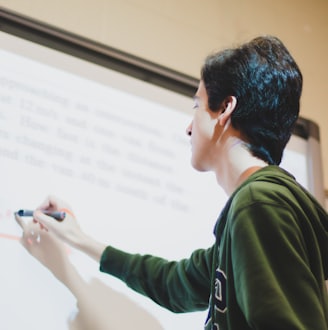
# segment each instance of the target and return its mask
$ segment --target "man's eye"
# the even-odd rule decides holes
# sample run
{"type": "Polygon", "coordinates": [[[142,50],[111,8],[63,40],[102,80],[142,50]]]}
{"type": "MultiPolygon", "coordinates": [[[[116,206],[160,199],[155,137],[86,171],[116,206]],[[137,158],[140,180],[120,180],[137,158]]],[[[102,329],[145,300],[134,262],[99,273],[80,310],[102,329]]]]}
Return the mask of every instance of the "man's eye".
{"type": "Polygon", "coordinates": [[[199,108],[199,102],[200,104],[199,100],[200,101],[198,97],[196,96],[194,97],[193,98],[193,107],[191,108],[195,109],[199,108]]]}
{"type": "Polygon", "coordinates": [[[193,109],[197,109],[199,106],[198,102],[195,102],[193,106],[193,109]]]}

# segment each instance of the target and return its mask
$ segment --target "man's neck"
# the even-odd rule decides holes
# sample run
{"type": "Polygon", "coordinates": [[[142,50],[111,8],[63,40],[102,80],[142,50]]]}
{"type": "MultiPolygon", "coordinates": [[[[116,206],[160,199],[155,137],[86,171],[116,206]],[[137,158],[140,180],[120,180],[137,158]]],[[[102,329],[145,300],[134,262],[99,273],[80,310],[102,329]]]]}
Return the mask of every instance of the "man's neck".
{"type": "Polygon", "coordinates": [[[234,192],[236,188],[242,184],[248,177],[263,167],[267,166],[267,163],[260,159],[252,155],[247,148],[245,143],[239,139],[231,139],[225,146],[221,155],[220,160],[220,165],[219,163],[217,169],[215,172],[218,183],[219,183],[228,195],[230,195],[234,192]]]}

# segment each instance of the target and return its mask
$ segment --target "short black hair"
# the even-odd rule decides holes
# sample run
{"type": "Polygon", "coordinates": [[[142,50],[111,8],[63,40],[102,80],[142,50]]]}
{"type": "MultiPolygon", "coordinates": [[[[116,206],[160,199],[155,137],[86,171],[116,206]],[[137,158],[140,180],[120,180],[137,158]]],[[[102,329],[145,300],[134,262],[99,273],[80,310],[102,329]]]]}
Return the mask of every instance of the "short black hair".
{"type": "Polygon", "coordinates": [[[301,72],[295,61],[285,46],[277,37],[269,36],[260,36],[238,47],[224,50],[207,57],[201,71],[201,79],[203,80],[208,97],[208,106],[211,111],[218,111],[222,102],[229,96],[235,96],[237,100],[237,105],[231,116],[232,126],[240,131],[247,142],[248,147],[252,154],[270,164],[280,165],[284,149],[291,136],[293,127],[299,115],[300,102],[303,80],[301,72]]]}

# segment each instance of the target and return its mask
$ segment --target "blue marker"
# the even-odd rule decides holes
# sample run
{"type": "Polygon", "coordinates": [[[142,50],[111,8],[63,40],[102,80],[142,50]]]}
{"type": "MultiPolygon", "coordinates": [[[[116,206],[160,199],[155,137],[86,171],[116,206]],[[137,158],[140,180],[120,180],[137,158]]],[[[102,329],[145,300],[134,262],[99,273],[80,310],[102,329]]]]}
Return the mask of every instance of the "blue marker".
{"type": "MultiPolygon", "coordinates": [[[[61,211],[57,211],[53,212],[44,210],[45,211],[41,211],[45,214],[52,217],[58,221],[61,221],[65,219],[66,213],[61,211]]],[[[28,210],[22,209],[18,211],[17,214],[22,217],[33,217],[33,210],[28,210]]]]}

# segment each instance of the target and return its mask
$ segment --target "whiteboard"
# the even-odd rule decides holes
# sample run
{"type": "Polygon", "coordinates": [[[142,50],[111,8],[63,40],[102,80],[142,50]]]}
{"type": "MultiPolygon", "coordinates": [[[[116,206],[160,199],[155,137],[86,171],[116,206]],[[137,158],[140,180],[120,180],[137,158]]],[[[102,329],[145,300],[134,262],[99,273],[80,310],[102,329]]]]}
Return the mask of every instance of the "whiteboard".
{"type": "MultiPolygon", "coordinates": [[[[101,241],[130,252],[155,254],[173,260],[189,256],[193,249],[210,246],[214,242],[213,229],[217,217],[227,198],[211,173],[197,173],[190,165],[190,144],[184,130],[192,119],[192,98],[146,82],[97,64],[4,32],[0,32],[0,180],[3,190],[0,199],[0,252],[3,262],[0,274],[0,287],[1,329],[82,329],[80,311],[77,307],[78,299],[44,267],[29,255],[18,242],[21,232],[13,217],[13,212],[23,208],[36,208],[49,193],[57,195],[70,203],[83,229],[101,241]]],[[[127,329],[132,327],[152,330],[161,329],[201,328],[206,318],[206,312],[175,315],[127,288],[118,280],[100,272],[97,264],[74,249],[67,249],[67,257],[79,273],[86,290],[94,303],[90,315],[96,311],[105,329],[127,329]]],[[[313,149],[309,148],[309,138],[293,135],[281,165],[293,173],[301,184],[311,189],[318,189],[314,181],[308,155],[313,149]]]]}

